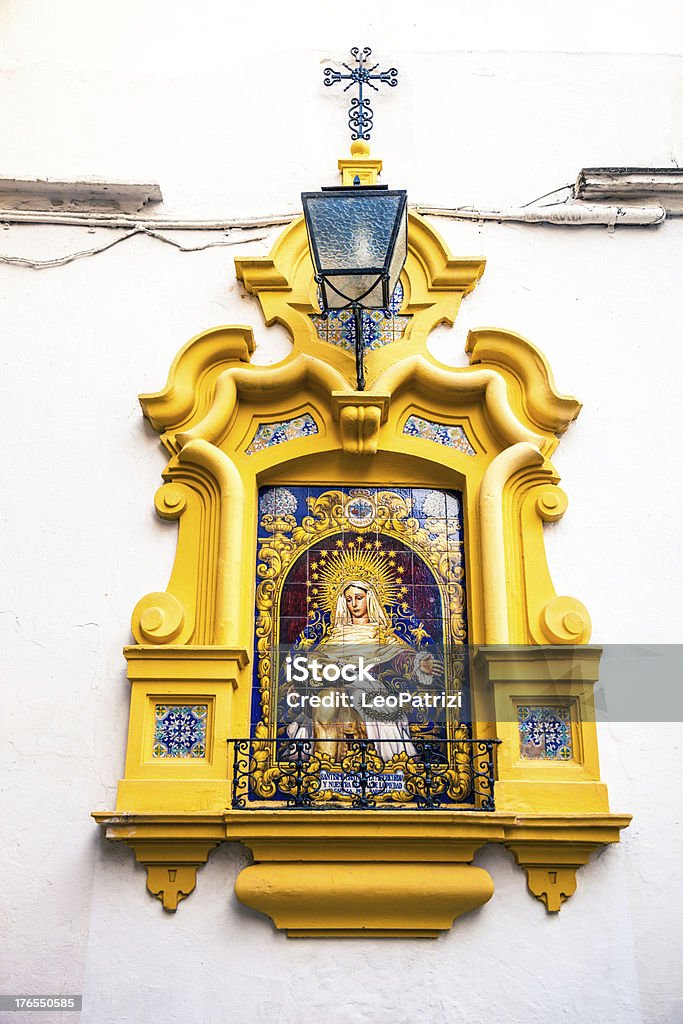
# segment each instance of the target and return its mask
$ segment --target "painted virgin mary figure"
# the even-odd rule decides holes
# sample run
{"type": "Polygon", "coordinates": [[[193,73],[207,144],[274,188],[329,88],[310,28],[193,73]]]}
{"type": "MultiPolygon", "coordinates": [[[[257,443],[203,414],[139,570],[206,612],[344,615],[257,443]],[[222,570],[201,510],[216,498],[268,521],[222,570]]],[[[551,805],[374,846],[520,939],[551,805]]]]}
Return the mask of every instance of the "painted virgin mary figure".
{"type": "MultiPolygon", "coordinates": [[[[352,564],[348,553],[334,552],[327,566],[322,567],[323,583],[328,579],[330,586],[325,604],[330,611],[320,610],[295,643],[294,651],[314,651],[318,662],[342,667],[351,664],[358,665],[361,657],[366,665],[372,665],[371,680],[366,676],[356,682],[320,683],[316,691],[320,697],[326,697],[328,706],[313,707],[309,718],[301,717],[287,726],[289,738],[314,739],[318,750],[338,762],[347,750],[349,740],[366,738],[373,741],[378,754],[386,762],[400,754],[415,756],[417,751],[411,740],[408,718],[403,709],[383,706],[382,698],[392,693],[386,681],[397,675],[396,665],[409,651],[413,656],[418,645],[410,628],[420,626],[410,613],[391,613],[384,604],[395,588],[391,581],[389,567],[380,563],[380,554],[362,559],[365,564],[352,564]],[[346,569],[348,573],[334,572],[335,566],[346,569]]],[[[432,641],[423,629],[419,645],[432,641]]]]}

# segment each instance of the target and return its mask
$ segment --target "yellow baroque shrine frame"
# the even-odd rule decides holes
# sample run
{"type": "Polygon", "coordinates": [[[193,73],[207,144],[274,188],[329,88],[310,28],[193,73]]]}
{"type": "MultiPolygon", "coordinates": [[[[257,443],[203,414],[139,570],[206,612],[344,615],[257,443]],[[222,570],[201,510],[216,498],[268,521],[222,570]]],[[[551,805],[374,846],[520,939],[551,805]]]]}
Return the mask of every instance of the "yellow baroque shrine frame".
{"type": "MultiPolygon", "coordinates": [[[[268,258],[237,258],[237,277],[260,303],[267,324],[282,323],[294,341],[291,354],[274,366],[252,366],[253,334],[244,326],[217,327],[197,335],[176,355],[165,391],[140,397],[144,413],[160,434],[170,458],[154,503],[161,518],[179,522],[176,559],[167,590],[141,598],[132,615],[133,644],[125,649],[132,690],[126,766],[114,811],[93,813],[109,838],[129,844],[147,869],[149,890],[171,911],[194,889],[198,869],[225,839],[246,843],[255,859],[236,879],[237,897],[293,936],[435,936],[493,895],[491,876],[471,862],[486,843],[504,844],[525,871],[529,890],[554,912],[576,889],[576,871],[600,845],[616,842],[631,818],[609,813],[606,787],[600,782],[593,698],[601,651],[588,645],[591,621],[581,601],[555,593],[545,558],[543,525],[561,518],[568,504],[550,457],[581,405],[557,392],[545,357],[523,337],[502,329],[473,330],[467,339],[468,367],[447,367],[429,355],[426,338],[437,324],[453,324],[462,297],[476,286],[485,261],[453,258],[427,220],[409,214],[409,253],[390,312],[368,318],[367,391],[354,391],[355,364],[344,314],[320,315],[303,217],[284,229],[268,258]],[[332,630],[331,591],[362,573],[376,581],[378,615],[407,665],[438,630],[444,664],[454,665],[467,641],[467,712],[443,725],[451,754],[443,803],[419,805],[424,768],[407,768],[400,752],[374,761],[379,778],[389,763],[415,798],[377,800],[365,808],[335,798],[332,783],[310,790],[327,798],[290,808],[274,750],[277,691],[271,654],[277,641],[306,647],[310,621],[332,630]],[[495,794],[476,795],[471,783],[478,766],[462,741],[466,729],[490,751],[495,794]],[[398,569],[403,556],[424,575],[410,594],[398,569]],[[239,750],[258,781],[244,797],[239,750]],[[290,615],[281,613],[286,574],[294,572],[290,615]],[[440,609],[431,621],[425,613],[429,599],[440,609]],[[241,737],[246,749],[226,741],[241,737]]],[[[329,780],[337,760],[352,756],[352,741],[321,759],[329,780]]],[[[364,160],[364,174],[375,181],[380,161],[364,160]]],[[[346,181],[354,159],[339,162],[346,181]]]]}

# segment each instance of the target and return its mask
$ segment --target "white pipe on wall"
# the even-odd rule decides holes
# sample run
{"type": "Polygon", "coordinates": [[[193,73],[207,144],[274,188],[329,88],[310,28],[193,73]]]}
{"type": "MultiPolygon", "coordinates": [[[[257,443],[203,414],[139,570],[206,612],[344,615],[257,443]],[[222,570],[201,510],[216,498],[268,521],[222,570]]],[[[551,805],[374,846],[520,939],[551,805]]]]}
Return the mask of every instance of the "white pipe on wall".
{"type": "MultiPolygon", "coordinates": [[[[526,206],[499,210],[476,209],[467,207],[447,208],[418,205],[410,208],[423,215],[474,221],[486,221],[573,226],[602,225],[612,227],[619,225],[636,226],[648,226],[660,224],[666,219],[666,210],[660,205],[633,206],[569,201],[555,204],[526,206]]],[[[293,222],[301,213],[218,221],[171,219],[80,213],[54,213],[50,211],[0,210],[0,224],[23,224],[67,225],[88,227],[131,228],[139,227],[156,230],[224,231],[278,226],[293,222]]]]}
{"type": "Polygon", "coordinates": [[[596,203],[566,202],[546,205],[533,205],[503,210],[480,210],[469,208],[460,208],[450,209],[419,206],[415,207],[416,212],[424,215],[448,217],[455,219],[479,221],[515,222],[530,224],[545,224],[571,226],[605,225],[612,228],[617,225],[648,226],[662,223],[666,217],[666,211],[662,206],[656,205],[629,207],[596,203]]]}

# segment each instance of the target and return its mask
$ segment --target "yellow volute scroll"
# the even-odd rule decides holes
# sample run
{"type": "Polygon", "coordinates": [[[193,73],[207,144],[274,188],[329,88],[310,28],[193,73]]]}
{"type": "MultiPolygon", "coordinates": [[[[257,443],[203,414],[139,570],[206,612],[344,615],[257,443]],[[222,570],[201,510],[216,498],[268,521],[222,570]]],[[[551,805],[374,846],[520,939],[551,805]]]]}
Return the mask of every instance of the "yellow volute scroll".
{"type": "MultiPolygon", "coordinates": [[[[435,936],[493,896],[492,878],[472,860],[485,843],[504,844],[525,871],[529,890],[554,912],[576,889],[576,872],[602,844],[617,842],[630,817],[610,813],[606,788],[600,780],[593,698],[601,651],[590,645],[590,616],[581,601],[554,591],[545,555],[543,525],[560,519],[568,504],[550,457],[581,406],[558,392],[542,352],[518,334],[497,327],[474,330],[467,339],[468,367],[443,366],[428,352],[427,339],[435,326],[454,323],[461,301],[485,271],[483,259],[454,258],[427,219],[409,213],[409,252],[402,275],[401,330],[394,341],[366,352],[366,391],[356,391],[354,354],[320,336],[317,295],[303,217],[284,229],[268,257],[236,259],[237,278],[261,306],[266,325],[280,323],[292,337],[292,352],[277,365],[252,365],[254,339],[249,326],[219,326],[198,334],[175,356],[164,391],[141,396],[142,411],[159,433],[169,458],[155,502],[159,517],[178,524],[177,552],[167,590],[142,596],[131,615],[134,643],[124,649],[132,690],[125,773],[114,810],[93,813],[110,839],[129,844],[147,869],[149,890],[171,912],[195,887],[197,868],[225,840],[245,843],[255,859],[236,880],[237,897],[293,936],[435,936]],[[497,739],[495,810],[350,810],[233,809],[229,738],[250,736],[254,635],[255,573],[259,487],[320,486],[455,488],[462,494],[469,642],[477,651],[472,660],[472,730],[476,736],[497,739]],[[573,742],[563,759],[525,758],[518,725],[531,706],[562,707],[573,742]],[[178,707],[189,708],[202,725],[202,742],[188,756],[168,757],[155,746],[155,723],[178,707]],[[406,429],[410,419],[460,430],[467,443],[452,448],[406,429]],[[281,423],[308,423],[308,430],[277,444],[257,444],[281,423]]],[[[374,183],[382,165],[358,145],[350,158],[339,162],[343,179],[374,183]]]]}

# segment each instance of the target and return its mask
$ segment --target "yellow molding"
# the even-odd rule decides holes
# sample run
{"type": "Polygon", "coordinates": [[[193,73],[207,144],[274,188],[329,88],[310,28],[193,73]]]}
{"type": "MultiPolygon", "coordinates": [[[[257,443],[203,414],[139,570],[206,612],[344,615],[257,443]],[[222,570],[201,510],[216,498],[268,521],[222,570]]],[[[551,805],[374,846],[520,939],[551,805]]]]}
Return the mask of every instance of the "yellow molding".
{"type": "Polygon", "coordinates": [[[169,666],[174,678],[196,678],[198,672],[202,678],[232,679],[231,671],[235,668],[242,669],[249,663],[249,652],[242,648],[233,648],[212,644],[203,646],[186,646],[176,645],[153,646],[133,645],[125,647],[123,652],[128,664],[128,674],[130,679],[155,678],[159,673],[168,674],[169,666]]]}
{"type": "Polygon", "coordinates": [[[560,395],[556,389],[551,369],[543,353],[524,337],[511,331],[494,328],[480,328],[469,332],[466,342],[466,351],[472,364],[484,363],[494,366],[503,373],[510,386],[511,400],[516,413],[539,430],[562,434],[581,411],[581,403],[572,397],[560,395]]]}
{"type": "Polygon", "coordinates": [[[508,615],[509,596],[506,580],[506,540],[503,496],[505,488],[514,473],[525,466],[543,464],[543,456],[535,445],[521,441],[499,454],[489,465],[482,480],[479,495],[479,527],[481,539],[482,572],[484,583],[485,626],[484,633],[486,643],[497,644],[515,642],[510,634],[508,615]]]}
{"type": "MultiPolygon", "coordinates": [[[[409,212],[408,254],[402,280],[406,297],[401,313],[410,317],[403,341],[366,353],[366,374],[369,382],[405,355],[417,350],[427,354],[427,338],[433,328],[442,323],[453,324],[463,296],[475,287],[484,270],[485,259],[454,259],[449,253],[444,242],[428,221],[415,212],[409,212]]],[[[314,354],[343,373],[349,386],[355,386],[355,360],[352,355],[319,339],[309,315],[319,312],[305,225],[302,216],[283,231],[268,257],[237,257],[235,261],[237,276],[248,292],[257,296],[267,324],[278,322],[287,329],[294,343],[294,355],[300,352],[314,354]]]]}
{"type": "Polygon", "coordinates": [[[223,371],[216,380],[214,401],[204,417],[176,436],[181,446],[198,439],[219,444],[231,425],[240,398],[253,398],[262,406],[264,399],[276,400],[286,398],[308,386],[318,393],[327,397],[338,389],[346,389],[346,380],[336,369],[317,359],[302,354],[274,366],[251,366],[247,368],[229,368],[223,371]]]}
{"type": "Polygon", "coordinates": [[[489,843],[506,845],[527,875],[529,890],[555,912],[576,887],[576,872],[602,844],[619,842],[619,832],[629,824],[630,816],[602,814],[557,816],[459,812],[308,812],[230,811],[224,814],[93,814],[110,839],[128,844],[148,870],[148,889],[171,911],[194,888],[197,869],[222,840],[240,841],[251,849],[255,863],[241,872],[236,888],[239,900],[267,915],[290,936],[397,937],[436,937],[459,916],[485,903],[494,892],[488,872],[471,864],[476,851],[489,843]]]}
{"type": "Polygon", "coordinates": [[[355,184],[355,178],[359,177],[359,185],[375,185],[382,168],[382,160],[374,159],[364,155],[353,155],[350,159],[339,159],[338,168],[342,176],[342,186],[351,186],[355,184]]]}
{"type": "Polygon", "coordinates": [[[245,502],[244,481],[234,463],[224,452],[202,440],[193,440],[186,444],[180,454],[180,461],[199,467],[208,472],[218,485],[220,499],[218,545],[216,563],[215,621],[213,642],[219,645],[241,646],[245,631],[244,622],[247,612],[243,601],[235,600],[231,584],[232,567],[243,560],[245,537],[244,506],[245,502]]]}
{"type": "Polygon", "coordinates": [[[444,415],[443,400],[480,396],[489,420],[490,427],[495,430],[503,444],[513,444],[524,441],[530,444],[545,447],[548,439],[527,429],[516,417],[509,403],[504,381],[497,372],[486,368],[475,370],[464,368],[454,371],[420,354],[407,357],[383,372],[373,383],[373,390],[387,392],[393,396],[401,394],[408,386],[419,394],[438,400],[444,415]]]}
{"type": "MultiPolygon", "coordinates": [[[[486,260],[482,258],[456,258],[452,257],[444,240],[426,219],[414,211],[409,211],[409,248],[425,269],[428,291],[435,292],[443,290],[468,294],[475,288],[486,267],[486,260]]],[[[417,301],[417,295],[411,297],[417,301]]]]}
{"type": "Polygon", "coordinates": [[[124,843],[133,849],[138,862],[144,865],[147,871],[147,887],[150,893],[161,901],[165,910],[175,912],[180,901],[190,895],[195,888],[197,869],[206,863],[210,854],[224,839],[224,827],[221,815],[204,815],[195,813],[171,814],[141,814],[131,815],[94,812],[92,816],[104,828],[107,838],[124,843]]]}
{"type": "Polygon", "coordinates": [[[215,367],[223,367],[226,362],[237,361],[248,362],[255,346],[252,329],[248,326],[222,326],[203,331],[190,340],[179,352],[171,365],[166,386],[160,393],[139,395],[139,400],[144,414],[159,432],[173,424],[178,425],[188,417],[194,408],[197,397],[196,382],[215,367]]]}
{"type": "MultiPolygon", "coordinates": [[[[427,220],[410,212],[408,257],[401,277],[407,326],[401,340],[367,353],[367,392],[356,392],[354,355],[319,338],[311,315],[317,313],[316,290],[303,218],[284,229],[268,257],[236,259],[237,277],[258,300],[267,323],[283,323],[293,340],[293,351],[274,367],[248,364],[255,340],[248,326],[219,327],[197,334],[174,359],[165,389],[139,399],[170,455],[154,504],[161,519],[178,523],[178,550],[167,588],[141,597],[131,617],[135,644],[126,649],[132,689],[125,777],[118,786],[117,811],[95,814],[111,839],[128,843],[147,867],[149,889],[171,910],[194,888],[196,869],[225,838],[249,845],[256,861],[237,879],[238,898],[268,915],[291,935],[436,935],[492,895],[491,878],[471,863],[477,849],[489,842],[507,845],[527,874],[529,889],[554,912],[574,889],[576,870],[600,844],[615,842],[629,818],[608,814],[607,790],[600,780],[592,693],[600,654],[587,646],[591,617],[578,599],[556,594],[546,560],[543,529],[563,515],[568,503],[549,457],[581,404],[557,392],[547,360],[529,341],[507,330],[487,328],[469,333],[467,348],[472,367],[444,367],[427,352],[428,335],[437,324],[453,324],[463,296],[474,288],[486,264],[480,259],[454,259],[427,220]],[[487,644],[476,657],[472,693],[475,735],[498,738],[496,811],[361,812],[230,811],[232,767],[225,739],[250,734],[252,678],[248,659],[254,643],[255,561],[259,486],[313,484],[334,488],[343,485],[439,487],[463,492],[469,643],[487,644]],[[574,752],[565,762],[530,761],[521,756],[516,715],[520,701],[570,706],[574,752]],[[156,703],[206,704],[207,738],[202,757],[158,758],[152,748],[156,703]],[[410,415],[463,430],[470,444],[466,451],[403,433],[410,415]],[[257,450],[251,444],[261,427],[305,415],[314,421],[316,432],[257,450]]],[[[361,147],[342,169],[380,170],[361,147]]],[[[275,531],[273,542],[286,552],[287,533],[275,531]]]]}

